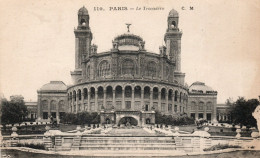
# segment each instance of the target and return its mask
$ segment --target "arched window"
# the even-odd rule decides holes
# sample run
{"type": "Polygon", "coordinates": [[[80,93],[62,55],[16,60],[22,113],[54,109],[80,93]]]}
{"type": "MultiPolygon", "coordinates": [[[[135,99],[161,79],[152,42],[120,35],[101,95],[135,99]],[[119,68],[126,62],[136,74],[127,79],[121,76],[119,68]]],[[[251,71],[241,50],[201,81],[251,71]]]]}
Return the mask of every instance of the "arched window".
{"type": "Polygon", "coordinates": [[[211,110],[212,108],[212,103],[211,102],[207,102],[206,108],[207,110],[211,110]]]}
{"type": "Polygon", "coordinates": [[[168,93],[168,100],[171,101],[172,101],[173,93],[174,92],[170,89],[168,93]]]}
{"type": "Polygon", "coordinates": [[[52,100],[50,106],[51,104],[51,110],[56,110],[56,104],[57,104],[55,100],[52,100]]]}
{"type": "Polygon", "coordinates": [[[152,61],[153,62],[149,62],[147,65],[147,70],[146,68],[147,72],[147,76],[152,76],[152,77],[156,76],[156,63],[152,61]]]}
{"type": "Polygon", "coordinates": [[[137,98],[141,98],[141,87],[140,86],[136,86],[134,89],[134,97],[137,98]]]}
{"type": "Polygon", "coordinates": [[[196,110],[196,103],[195,102],[191,102],[191,110],[196,110]]]}
{"type": "Polygon", "coordinates": [[[200,102],[199,105],[199,110],[203,110],[204,108],[204,102],[200,102]]]}
{"type": "Polygon", "coordinates": [[[64,103],[64,101],[62,100],[60,101],[59,102],[59,110],[65,110],[64,103]]]}
{"type": "Polygon", "coordinates": [[[48,101],[47,100],[43,100],[41,104],[42,104],[42,109],[44,110],[48,110],[48,101]]]}
{"type": "Polygon", "coordinates": [[[116,92],[115,97],[117,98],[121,98],[122,96],[122,87],[121,86],[118,86],[117,85],[116,90],[115,94],[116,92]]]}
{"type": "Polygon", "coordinates": [[[158,93],[159,95],[158,89],[159,88],[155,87],[153,89],[153,99],[157,99],[156,100],[158,99],[158,93]]]}
{"type": "Polygon", "coordinates": [[[73,100],[76,101],[76,91],[74,89],[73,94],[73,100]]]}
{"type": "Polygon", "coordinates": [[[147,87],[147,85],[144,89],[144,99],[150,99],[150,87],[147,87]]]}
{"type": "Polygon", "coordinates": [[[161,99],[164,100],[166,99],[166,90],[167,89],[163,88],[161,90],[161,99]]]}
{"type": "Polygon", "coordinates": [[[175,101],[177,101],[178,95],[178,91],[175,91],[174,100],[175,101]]]}
{"type": "Polygon", "coordinates": [[[122,66],[122,74],[129,74],[134,75],[135,73],[135,66],[133,61],[129,59],[125,60],[124,59],[122,66]]]}
{"type": "Polygon", "coordinates": [[[103,99],[104,97],[104,91],[103,87],[98,87],[98,99],[103,99]]]}
{"type": "Polygon", "coordinates": [[[83,25],[85,25],[86,24],[85,19],[81,19],[81,20],[80,24],[83,25]]]}
{"type": "Polygon", "coordinates": [[[103,61],[99,64],[98,75],[101,76],[105,76],[110,75],[110,63],[109,65],[108,61],[105,60],[103,61]]]}
{"type": "Polygon", "coordinates": [[[176,22],[174,21],[172,21],[171,27],[174,28],[176,27],[176,22]]]}
{"type": "Polygon", "coordinates": [[[125,89],[125,97],[127,98],[131,98],[132,96],[132,88],[130,86],[126,86],[125,89]]]}
{"type": "Polygon", "coordinates": [[[84,98],[84,99],[88,99],[88,92],[87,88],[84,88],[83,91],[84,96],[83,94],[84,98]]]}
{"type": "Polygon", "coordinates": [[[79,88],[78,92],[77,96],[78,94],[78,99],[81,100],[81,95],[82,97],[81,90],[79,88]]]}

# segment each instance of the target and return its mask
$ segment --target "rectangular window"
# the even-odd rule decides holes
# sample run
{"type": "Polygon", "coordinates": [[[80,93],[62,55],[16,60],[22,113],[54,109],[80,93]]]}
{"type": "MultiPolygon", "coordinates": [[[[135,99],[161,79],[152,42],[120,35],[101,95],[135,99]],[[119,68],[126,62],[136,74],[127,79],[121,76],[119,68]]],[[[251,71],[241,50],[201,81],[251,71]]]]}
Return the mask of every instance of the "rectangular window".
{"type": "Polygon", "coordinates": [[[56,112],[51,112],[51,116],[54,118],[56,118],[56,112]]]}
{"type": "Polygon", "coordinates": [[[88,104],[86,103],[84,103],[84,107],[85,111],[88,111],[88,104]]]}
{"type": "Polygon", "coordinates": [[[168,104],[168,111],[170,111],[171,113],[172,109],[172,104],[168,104]]]}
{"type": "Polygon", "coordinates": [[[161,111],[164,112],[165,112],[165,103],[162,103],[161,106],[161,111]]]}
{"type": "Polygon", "coordinates": [[[131,109],[131,101],[126,101],[126,103],[125,101],[126,109],[131,109]]]}
{"type": "Polygon", "coordinates": [[[191,118],[195,119],[195,113],[191,113],[191,118]]]}
{"type": "Polygon", "coordinates": [[[158,110],[158,102],[153,102],[153,104],[154,110],[158,110]]]}
{"type": "Polygon", "coordinates": [[[98,109],[100,110],[105,108],[103,105],[103,101],[99,101],[98,104],[98,109]]]}
{"type": "Polygon", "coordinates": [[[199,119],[202,118],[203,118],[203,113],[199,113],[199,119]]]}
{"type": "Polygon", "coordinates": [[[211,121],[211,113],[207,113],[207,120],[210,121],[211,121]]]}
{"type": "Polygon", "coordinates": [[[203,106],[200,105],[199,108],[199,110],[203,110],[203,106]]]}
{"type": "Polygon", "coordinates": [[[177,112],[177,105],[175,105],[174,108],[174,112],[177,112]]]}
{"type": "Polygon", "coordinates": [[[43,112],[43,119],[48,119],[48,112],[43,112]]]}

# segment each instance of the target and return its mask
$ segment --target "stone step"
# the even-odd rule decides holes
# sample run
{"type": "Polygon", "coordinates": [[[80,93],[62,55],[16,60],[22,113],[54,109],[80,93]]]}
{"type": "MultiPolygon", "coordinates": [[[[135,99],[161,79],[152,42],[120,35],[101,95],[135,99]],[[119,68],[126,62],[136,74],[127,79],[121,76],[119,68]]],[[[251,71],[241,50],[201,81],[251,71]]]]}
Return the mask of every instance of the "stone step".
{"type": "Polygon", "coordinates": [[[103,147],[87,147],[81,146],[80,145],[79,150],[134,150],[132,151],[139,150],[176,150],[176,148],[174,147],[140,147],[126,146],[122,147],[122,146],[109,147],[111,146],[103,147]]]}
{"type": "Polygon", "coordinates": [[[148,143],[142,144],[128,144],[130,143],[124,144],[99,144],[101,143],[93,144],[86,143],[82,144],[84,143],[80,144],[80,146],[93,147],[106,147],[110,146],[108,147],[120,146],[124,147],[128,146],[141,147],[146,147],[150,146],[148,147],[159,146],[157,147],[163,146],[172,147],[177,145],[173,143],[163,144],[152,144],[148,143]]]}
{"type": "Polygon", "coordinates": [[[148,141],[150,140],[145,141],[141,140],[131,141],[132,140],[126,141],[112,141],[96,140],[91,140],[93,141],[87,140],[88,141],[83,140],[79,142],[84,143],[107,143],[105,144],[116,143],[120,144],[127,143],[175,143],[175,141],[148,141]]]}

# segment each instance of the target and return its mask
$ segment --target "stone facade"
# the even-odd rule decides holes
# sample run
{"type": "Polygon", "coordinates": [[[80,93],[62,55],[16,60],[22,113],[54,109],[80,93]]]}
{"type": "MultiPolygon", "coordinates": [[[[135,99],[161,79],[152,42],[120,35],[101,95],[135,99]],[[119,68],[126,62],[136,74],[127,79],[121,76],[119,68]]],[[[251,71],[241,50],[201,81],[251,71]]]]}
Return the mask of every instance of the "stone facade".
{"type": "Polygon", "coordinates": [[[222,122],[230,122],[231,120],[231,113],[230,115],[231,110],[231,106],[226,104],[217,104],[217,121],[222,122]]]}
{"type": "Polygon", "coordinates": [[[67,96],[67,86],[61,81],[52,81],[49,83],[44,85],[37,91],[38,93],[38,103],[37,101],[38,109],[38,114],[37,114],[39,122],[40,121],[50,121],[50,119],[51,117],[55,119],[57,119],[57,122],[65,113],[66,112],[70,112],[68,111],[67,96]]]}
{"type": "MultiPolygon", "coordinates": [[[[151,124],[154,122],[154,111],[158,111],[170,115],[177,115],[185,113],[189,113],[188,104],[188,88],[185,84],[185,74],[181,72],[181,41],[182,33],[179,29],[178,25],[179,21],[179,15],[173,8],[168,15],[167,28],[164,38],[165,46],[159,47],[159,54],[148,52],[145,48],[145,41],[140,37],[129,32],[115,37],[112,41],[112,47],[110,51],[97,53],[97,45],[92,44],[92,33],[90,29],[89,18],[90,17],[86,8],[82,7],[78,12],[78,27],[74,30],[75,38],[75,69],[70,73],[74,84],[65,88],[61,83],[58,89],[44,90],[44,87],[38,91],[38,117],[46,119],[46,113],[54,115],[54,109],[51,108],[51,104],[54,99],[56,106],[61,100],[65,107],[64,112],[69,112],[76,113],[85,111],[102,113],[101,120],[105,123],[107,119],[117,122],[118,117],[114,116],[117,112],[124,111],[128,111],[132,113],[136,111],[140,112],[139,120],[142,124],[147,122],[142,120],[150,119],[151,124]]],[[[216,105],[216,95],[207,95],[212,97],[212,105],[216,105]]],[[[56,108],[56,117],[62,114],[57,105],[56,108]]],[[[212,113],[215,117],[214,109],[212,113]]],[[[195,98],[192,92],[192,98],[195,98]]]]}
{"type": "Polygon", "coordinates": [[[205,119],[209,121],[210,122],[216,122],[216,116],[217,96],[217,92],[215,91],[210,87],[201,82],[195,82],[189,87],[188,108],[188,115],[196,119],[205,119]]]}
{"type": "Polygon", "coordinates": [[[28,113],[27,118],[33,120],[37,118],[37,102],[32,102],[30,101],[28,102],[29,101],[25,102],[25,106],[27,107],[28,113]]]}

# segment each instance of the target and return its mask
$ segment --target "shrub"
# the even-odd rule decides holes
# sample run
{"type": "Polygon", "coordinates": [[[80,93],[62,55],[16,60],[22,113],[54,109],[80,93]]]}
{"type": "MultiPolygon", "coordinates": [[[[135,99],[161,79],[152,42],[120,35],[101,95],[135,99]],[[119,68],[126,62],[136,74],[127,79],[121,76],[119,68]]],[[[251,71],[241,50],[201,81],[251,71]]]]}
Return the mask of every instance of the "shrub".
{"type": "Polygon", "coordinates": [[[203,149],[203,151],[212,151],[225,149],[230,148],[241,148],[241,146],[235,145],[222,144],[219,144],[215,145],[211,147],[203,149]]]}
{"type": "Polygon", "coordinates": [[[162,115],[161,113],[157,112],[155,114],[155,120],[156,122],[154,123],[158,124],[175,125],[189,125],[194,124],[194,119],[189,117],[186,115],[180,115],[176,116],[168,115],[162,115]]]}
{"type": "Polygon", "coordinates": [[[61,123],[72,124],[80,125],[87,124],[96,124],[100,123],[100,115],[96,112],[92,113],[86,112],[81,112],[76,114],[72,113],[65,113],[64,117],[61,119],[61,123]]]}

